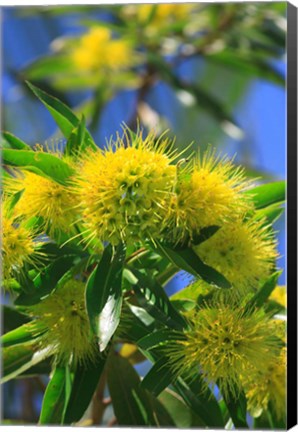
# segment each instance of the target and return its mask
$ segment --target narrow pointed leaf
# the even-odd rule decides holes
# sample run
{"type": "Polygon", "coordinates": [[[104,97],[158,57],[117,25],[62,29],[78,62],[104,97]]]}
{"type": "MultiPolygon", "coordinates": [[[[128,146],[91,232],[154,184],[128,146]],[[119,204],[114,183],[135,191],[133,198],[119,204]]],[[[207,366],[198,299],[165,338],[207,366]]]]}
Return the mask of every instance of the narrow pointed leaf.
{"type": "Polygon", "coordinates": [[[167,389],[160,394],[159,399],[165,407],[173,419],[175,423],[176,427],[186,429],[184,428],[204,427],[205,423],[186,405],[181,397],[175,392],[171,390],[167,389]]]}
{"type": "Polygon", "coordinates": [[[155,318],[169,327],[175,329],[180,330],[187,327],[187,323],[180,313],[177,311],[171,303],[163,288],[155,279],[148,276],[135,269],[130,268],[130,270],[136,278],[136,282],[133,286],[139,303],[147,312],[155,318]]]}
{"type": "Polygon", "coordinates": [[[72,131],[68,139],[65,150],[65,154],[68,155],[73,156],[77,155],[82,147],[83,147],[86,133],[85,119],[83,115],[82,118],[79,123],[72,131]]]}
{"type": "MultiPolygon", "coordinates": [[[[74,128],[78,126],[79,120],[73,112],[64,104],[58,99],[50,95],[28,82],[26,83],[33,92],[45,106],[49,111],[53,117],[61,131],[68,140],[74,128]]],[[[89,132],[86,131],[85,141],[85,145],[96,149],[96,146],[89,132]]]]}
{"type": "Polygon", "coordinates": [[[247,406],[245,394],[243,392],[239,394],[237,398],[234,397],[231,393],[225,396],[224,397],[225,402],[229,412],[235,428],[240,428],[249,429],[249,427],[246,420],[246,404],[247,406]]]}
{"type": "Polygon", "coordinates": [[[256,218],[265,218],[266,223],[272,224],[278,220],[280,216],[284,213],[285,209],[284,207],[280,207],[279,204],[273,204],[263,209],[257,210],[256,213],[256,218]]]}
{"type": "Polygon", "coordinates": [[[181,269],[189,273],[201,278],[205,281],[210,284],[215,285],[221,288],[230,288],[231,286],[230,282],[221,274],[211,267],[205,264],[199,257],[192,249],[188,247],[181,249],[174,246],[170,247],[162,244],[156,241],[157,249],[160,254],[168,258],[168,260],[181,269]]]}
{"type": "Polygon", "coordinates": [[[138,374],[128,360],[123,358],[118,355],[111,355],[108,364],[108,385],[113,404],[115,415],[120,426],[157,426],[152,405],[151,406],[150,399],[144,389],[140,388],[140,379],[138,374]]]}
{"type": "Polygon", "coordinates": [[[254,204],[256,209],[261,209],[270,205],[281,202],[285,201],[286,195],[286,185],[284,181],[277,181],[279,182],[274,182],[258,186],[245,192],[248,195],[252,197],[254,204]]]}
{"type": "Polygon", "coordinates": [[[0,341],[2,347],[6,347],[26,342],[30,341],[36,338],[45,332],[45,329],[34,322],[26,323],[19,327],[1,336],[0,341]]]}
{"type": "Polygon", "coordinates": [[[5,131],[1,133],[3,134],[3,136],[7,142],[8,142],[12,149],[25,150],[31,150],[31,147],[19,138],[12,134],[12,133],[5,131]]]}
{"type": "Polygon", "coordinates": [[[204,388],[202,385],[202,380],[199,375],[196,379],[184,379],[180,377],[177,380],[174,384],[175,389],[183,399],[187,405],[195,414],[199,416],[201,420],[205,423],[205,425],[211,428],[224,428],[224,423],[219,406],[214,396],[209,389],[204,388]]]}
{"type": "Polygon", "coordinates": [[[74,170],[65,162],[52,154],[46,153],[23,150],[3,149],[2,155],[4,164],[21,168],[28,170],[51,179],[62,184],[66,184],[70,176],[74,174],[74,170]]]}
{"type": "Polygon", "coordinates": [[[33,282],[33,288],[31,288],[29,292],[25,292],[20,294],[15,301],[15,304],[25,306],[33,305],[41,301],[41,299],[45,297],[51,293],[56,287],[59,281],[63,279],[63,277],[69,269],[75,266],[80,260],[80,258],[74,255],[67,256],[63,256],[57,259],[40,272],[35,278],[33,282]]]}
{"type": "Polygon", "coordinates": [[[144,388],[154,395],[157,396],[167,387],[176,380],[177,376],[173,371],[168,365],[170,360],[166,357],[162,357],[156,361],[152,367],[144,378],[142,382],[142,388],[144,388]]]}
{"type": "Polygon", "coordinates": [[[94,362],[89,362],[82,364],[78,364],[74,376],[69,398],[65,411],[63,422],[66,425],[80,420],[84,414],[90,403],[104,369],[106,361],[106,353],[98,354],[94,362]]]}
{"type": "Polygon", "coordinates": [[[249,313],[251,311],[255,308],[259,308],[262,307],[273,291],[276,286],[278,279],[282,272],[280,271],[276,271],[278,272],[273,273],[264,284],[250,300],[247,304],[245,308],[245,313],[249,313]]]}
{"type": "Polygon", "coordinates": [[[8,332],[17,328],[29,322],[30,318],[26,315],[22,313],[15,308],[6,305],[2,305],[1,307],[3,322],[3,330],[4,332],[8,332]]]}
{"type": "Polygon", "coordinates": [[[115,331],[119,323],[122,303],[122,287],[121,285],[123,265],[125,257],[125,249],[123,245],[120,245],[114,254],[110,244],[104,251],[102,258],[100,262],[91,275],[87,283],[86,294],[86,305],[92,331],[97,335],[99,342],[100,350],[103,351],[109,342],[115,331]]]}
{"type": "Polygon", "coordinates": [[[54,424],[58,425],[62,423],[64,409],[66,405],[67,401],[66,386],[66,382],[67,366],[57,366],[53,373],[53,375],[47,386],[44,396],[39,420],[39,424],[43,425],[54,424]]]}
{"type": "Polygon", "coordinates": [[[32,342],[28,342],[7,347],[2,350],[2,377],[0,383],[3,383],[15,378],[32,367],[36,365],[51,355],[50,350],[46,349],[38,351],[38,344],[34,341],[32,342]]]}

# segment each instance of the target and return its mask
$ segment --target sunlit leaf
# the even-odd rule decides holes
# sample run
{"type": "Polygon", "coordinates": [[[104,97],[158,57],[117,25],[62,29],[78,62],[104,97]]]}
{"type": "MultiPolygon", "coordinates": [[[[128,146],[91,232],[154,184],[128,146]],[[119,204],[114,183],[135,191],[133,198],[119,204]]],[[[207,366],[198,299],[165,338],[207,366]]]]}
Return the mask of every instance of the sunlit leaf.
{"type": "Polygon", "coordinates": [[[70,176],[74,174],[74,170],[65,162],[52,154],[23,150],[3,149],[2,155],[4,164],[25,169],[26,170],[33,172],[39,175],[44,176],[62,184],[66,184],[70,176]]]}
{"type": "Polygon", "coordinates": [[[99,342],[100,350],[103,351],[106,347],[117,327],[119,323],[120,319],[122,300],[122,288],[121,284],[123,263],[125,256],[125,249],[123,245],[120,245],[114,254],[111,244],[105,248],[101,261],[88,279],[86,291],[86,306],[92,330],[97,335],[99,342]]]}
{"type": "Polygon", "coordinates": [[[285,201],[286,195],[285,197],[286,191],[285,192],[286,185],[284,181],[277,182],[273,182],[258,186],[247,191],[246,194],[252,197],[254,204],[256,209],[263,209],[263,208],[273,204],[278,203],[285,201]]]}
{"type": "Polygon", "coordinates": [[[43,425],[54,424],[58,425],[62,423],[63,416],[64,410],[66,406],[67,400],[67,374],[69,374],[69,370],[68,366],[64,366],[58,365],[55,369],[51,378],[47,386],[44,396],[39,420],[39,424],[43,425]]]}

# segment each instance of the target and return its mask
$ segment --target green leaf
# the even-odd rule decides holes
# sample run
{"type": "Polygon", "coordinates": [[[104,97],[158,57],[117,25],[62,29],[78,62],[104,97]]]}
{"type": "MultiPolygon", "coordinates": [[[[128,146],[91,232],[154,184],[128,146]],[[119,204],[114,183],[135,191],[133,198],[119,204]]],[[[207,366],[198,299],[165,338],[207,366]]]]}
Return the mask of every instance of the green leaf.
{"type": "Polygon", "coordinates": [[[175,423],[176,427],[186,429],[197,427],[204,427],[205,423],[186,405],[178,394],[171,390],[167,389],[159,395],[159,399],[165,407],[173,419],[175,423]]]}
{"type": "Polygon", "coordinates": [[[37,275],[34,279],[33,283],[33,287],[27,292],[21,293],[15,301],[15,305],[29,306],[37,303],[47,296],[56,288],[59,281],[64,280],[63,277],[69,269],[75,266],[81,259],[75,255],[61,256],[50,264],[37,275]]]}
{"type": "Polygon", "coordinates": [[[45,56],[32,63],[27,68],[23,70],[23,74],[25,75],[27,79],[38,80],[48,77],[63,73],[64,72],[70,72],[72,67],[69,58],[65,56],[60,56],[54,55],[56,56],[45,56]]]}
{"type": "Polygon", "coordinates": [[[108,364],[108,385],[112,401],[115,414],[119,425],[124,426],[157,426],[153,410],[148,396],[144,389],[140,388],[140,379],[138,374],[128,360],[114,354],[110,356],[108,364]]]}
{"type": "Polygon", "coordinates": [[[284,207],[280,207],[280,205],[278,204],[273,204],[263,209],[257,210],[256,213],[256,218],[265,218],[267,225],[267,223],[272,224],[278,220],[279,218],[283,213],[285,209],[284,207]]]}
{"type": "Polygon", "coordinates": [[[143,307],[148,313],[161,322],[169,327],[177,330],[181,330],[187,326],[187,322],[174,307],[171,303],[163,288],[155,279],[148,276],[135,269],[130,268],[131,273],[135,276],[136,280],[135,284],[133,286],[137,299],[141,307],[143,307]]]}
{"type": "Polygon", "coordinates": [[[257,292],[249,301],[246,305],[244,313],[249,313],[255,309],[253,308],[258,308],[262,307],[273,291],[276,286],[278,279],[282,272],[283,271],[277,271],[270,276],[264,284],[257,292]]]}
{"type": "Polygon", "coordinates": [[[256,209],[261,209],[268,206],[273,204],[282,202],[286,200],[285,191],[285,187],[286,185],[284,181],[277,181],[279,182],[274,182],[258,186],[245,192],[245,194],[249,195],[253,200],[256,209]]]}
{"type": "Polygon", "coordinates": [[[201,278],[211,285],[215,285],[221,288],[230,288],[231,285],[224,276],[211,267],[205,264],[199,257],[191,248],[187,247],[182,249],[178,247],[173,246],[169,247],[155,241],[159,253],[168,258],[168,260],[181,269],[189,273],[201,278]]]}
{"type": "Polygon", "coordinates": [[[9,132],[4,131],[3,133],[2,131],[3,136],[7,142],[8,142],[12,149],[25,150],[31,150],[31,147],[23,141],[11,133],[9,132]]]}
{"type": "Polygon", "coordinates": [[[120,319],[122,300],[122,285],[121,287],[123,265],[125,257],[125,250],[124,245],[119,245],[114,254],[110,244],[105,249],[101,260],[88,279],[86,291],[86,305],[92,331],[98,336],[100,350],[103,351],[106,347],[114,333],[119,323],[120,319]]]}
{"type": "Polygon", "coordinates": [[[181,299],[171,299],[171,303],[173,304],[175,308],[181,312],[188,312],[196,307],[197,302],[193,300],[181,299]]]}
{"type": "Polygon", "coordinates": [[[85,120],[84,116],[82,116],[82,118],[79,123],[72,131],[68,139],[65,150],[65,154],[70,156],[74,156],[78,154],[80,151],[84,149],[84,144],[86,131],[85,120]]]}
{"type": "Polygon", "coordinates": [[[249,429],[249,427],[246,421],[246,406],[247,406],[245,394],[241,392],[236,399],[230,391],[229,394],[225,396],[225,394],[223,397],[229,412],[235,428],[240,428],[249,429]]]}
{"type": "Polygon", "coordinates": [[[2,346],[5,347],[22,343],[29,341],[38,337],[46,331],[42,326],[38,326],[35,322],[26,323],[19,327],[1,336],[0,341],[2,346]]]}
{"type": "Polygon", "coordinates": [[[57,366],[54,371],[50,381],[47,386],[44,396],[39,420],[39,424],[43,425],[52,424],[62,424],[63,414],[67,402],[66,393],[66,374],[69,373],[68,366],[57,366]]]}
{"type": "MultiPolygon", "coordinates": [[[[26,83],[33,92],[45,106],[49,111],[53,117],[61,131],[68,140],[74,128],[78,126],[80,121],[70,109],[64,104],[56,98],[51,96],[45,92],[28,82],[26,83]]],[[[86,146],[90,146],[91,148],[96,149],[96,145],[93,140],[93,139],[88,131],[86,131],[86,137],[85,142],[86,146]]]]}
{"type": "Polygon", "coordinates": [[[15,308],[10,306],[5,305],[1,305],[2,312],[3,326],[3,330],[4,332],[8,332],[24,324],[29,322],[30,318],[26,315],[22,313],[15,308]]]}
{"type": "Polygon", "coordinates": [[[126,341],[130,341],[131,343],[135,343],[151,332],[153,330],[152,326],[154,319],[148,314],[152,321],[147,324],[141,319],[139,315],[139,311],[145,312],[144,309],[129,305],[129,310],[126,303],[123,309],[124,309],[125,318],[121,323],[125,320],[125,323],[121,331],[126,341]]]}
{"type": "Polygon", "coordinates": [[[34,341],[23,343],[7,347],[2,350],[3,361],[2,362],[2,377],[0,381],[2,383],[6,382],[16,377],[42,361],[46,358],[50,356],[50,352],[47,348],[38,352],[38,344],[34,341]]]}
{"type": "Polygon", "coordinates": [[[173,71],[170,65],[161,57],[155,53],[151,52],[148,56],[148,61],[159,73],[162,79],[170,84],[174,88],[178,90],[183,90],[189,93],[196,99],[197,105],[201,107],[216,119],[221,122],[228,122],[238,129],[239,127],[235,121],[220,100],[215,97],[209,92],[199,85],[190,83],[179,78],[173,71]]]}
{"type": "Polygon", "coordinates": [[[219,230],[220,226],[216,226],[214,225],[212,226],[206,227],[201,229],[199,233],[196,235],[194,237],[192,241],[192,245],[198,245],[204,242],[214,235],[218,230],[219,230]]]}
{"type": "Polygon", "coordinates": [[[285,85],[285,81],[283,76],[266,62],[252,55],[252,50],[248,53],[243,52],[242,54],[240,50],[232,51],[229,47],[229,50],[225,50],[214,54],[208,55],[207,60],[213,63],[223,65],[232,69],[242,75],[246,75],[254,77],[261,77],[267,80],[269,80],[283,86],[285,85]]]}
{"type": "Polygon", "coordinates": [[[149,334],[137,341],[138,346],[142,349],[145,350],[150,350],[155,348],[161,346],[166,343],[173,340],[175,341],[180,340],[184,340],[183,333],[172,331],[174,330],[165,329],[161,329],[149,334]]]}
{"type": "Polygon", "coordinates": [[[179,377],[173,385],[175,389],[183,399],[189,408],[204,422],[206,426],[213,428],[224,428],[224,423],[219,405],[211,391],[204,384],[199,374],[195,379],[191,377],[191,379],[179,377]]]}
{"type": "Polygon", "coordinates": [[[177,374],[169,366],[169,357],[162,357],[157,360],[149,371],[144,378],[141,385],[143,389],[144,388],[154,395],[157,396],[167,387],[173,382],[177,379],[177,374]]]}
{"type": "Polygon", "coordinates": [[[152,408],[154,412],[157,427],[172,427],[170,428],[176,427],[176,425],[171,415],[162,402],[161,402],[156,398],[150,394],[148,394],[148,397],[150,401],[152,408]]]}
{"type": "Polygon", "coordinates": [[[3,149],[2,155],[4,164],[21,168],[51,179],[61,184],[66,184],[70,176],[74,175],[74,171],[66,162],[51,154],[47,153],[22,150],[3,149]]]}
{"type": "Polygon", "coordinates": [[[70,424],[79,421],[84,414],[90,403],[104,369],[106,361],[106,353],[98,353],[95,361],[77,365],[67,406],[66,406],[63,424],[70,424]]]}

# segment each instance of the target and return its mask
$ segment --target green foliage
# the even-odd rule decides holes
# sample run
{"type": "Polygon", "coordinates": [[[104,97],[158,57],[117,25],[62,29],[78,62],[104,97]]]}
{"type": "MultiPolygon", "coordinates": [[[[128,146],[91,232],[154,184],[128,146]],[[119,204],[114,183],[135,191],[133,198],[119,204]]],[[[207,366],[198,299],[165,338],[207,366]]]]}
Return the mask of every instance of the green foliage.
{"type": "Polygon", "coordinates": [[[68,400],[65,409],[62,423],[67,425],[68,424],[79,421],[88,407],[105,367],[107,353],[98,354],[94,362],[88,362],[84,364],[78,364],[75,371],[68,400]]]}
{"type": "Polygon", "coordinates": [[[47,177],[61,184],[65,184],[73,172],[72,168],[65,162],[53,155],[45,153],[38,153],[33,151],[4,149],[2,155],[4,164],[14,167],[18,167],[42,176],[47,177]]]}
{"type": "Polygon", "coordinates": [[[87,283],[86,294],[86,305],[91,327],[95,335],[97,336],[100,349],[102,351],[106,348],[118,325],[120,320],[122,301],[122,294],[121,285],[123,262],[125,255],[125,249],[121,243],[114,255],[111,245],[107,246],[103,253],[102,259],[92,273],[87,283]]]}
{"type": "Polygon", "coordinates": [[[262,209],[269,206],[277,203],[281,203],[285,201],[285,183],[286,182],[282,181],[261,185],[247,191],[247,194],[251,196],[254,202],[256,209],[262,209]]]}
{"type": "Polygon", "coordinates": [[[47,386],[44,396],[43,401],[39,422],[39,424],[43,425],[52,424],[61,424],[63,417],[64,412],[69,395],[67,391],[67,376],[69,376],[69,370],[67,366],[57,366],[53,372],[51,379],[47,386]]]}
{"type": "MultiPolygon", "coordinates": [[[[68,107],[55,97],[49,95],[45,92],[28,82],[28,85],[33,92],[45,106],[49,111],[53,117],[57,124],[60,129],[66,138],[69,139],[74,132],[74,129],[78,127],[80,123],[79,119],[75,115],[68,107]]],[[[96,148],[96,146],[91,136],[87,130],[85,133],[84,145],[96,148]]]]}
{"type": "MultiPolygon", "coordinates": [[[[65,233],[62,241],[44,238],[40,251],[46,255],[38,265],[28,264],[21,275],[9,281],[8,286],[18,294],[14,301],[15,308],[4,306],[4,321],[5,333],[1,339],[3,350],[3,382],[20,377],[39,376],[45,373],[51,376],[45,392],[39,420],[39,424],[78,424],[90,405],[95,406],[97,399],[108,388],[117,424],[123,426],[182,427],[224,428],[228,420],[236,427],[246,428],[247,403],[245,393],[220,394],[218,401],[205,381],[198,367],[191,376],[173,369],[170,356],[163,348],[169,343],[183,342],[192,325],[189,313],[207,307],[207,300],[213,301],[220,289],[224,296],[235,288],[221,273],[203,262],[191,247],[208,241],[221,227],[213,225],[204,228],[190,239],[182,243],[172,243],[163,239],[147,239],[132,245],[99,244],[100,238],[86,244],[85,232],[80,223],[76,225],[77,235],[72,237],[65,233]],[[51,345],[46,349],[41,349],[40,341],[46,330],[32,317],[24,314],[29,306],[36,305],[73,279],[83,281],[85,288],[83,306],[73,302],[69,305],[70,317],[76,319],[84,309],[90,324],[90,343],[94,345],[94,357],[78,362],[70,355],[68,364],[58,362],[51,345]],[[165,289],[167,283],[178,271],[183,271],[210,287],[208,294],[201,296],[191,285],[170,299],[165,289]],[[131,361],[139,362],[145,358],[153,364],[151,368],[142,380],[131,361]],[[127,343],[133,346],[135,355],[125,357],[120,348],[127,343]]],[[[4,132],[3,162],[9,167],[25,169],[68,186],[75,171],[71,164],[51,154],[32,151],[26,143],[8,132],[4,132]]],[[[64,155],[74,161],[89,148],[96,149],[94,141],[87,129],[84,115],[80,119],[61,101],[29,83],[30,88],[50,112],[67,141],[64,155]]],[[[150,52],[147,59],[157,75],[178,90],[187,90],[216,120],[234,122],[225,107],[199,86],[186,84],[178,79],[163,58],[150,52]]],[[[265,218],[267,224],[271,224],[279,218],[283,211],[282,205],[285,200],[285,183],[280,181],[258,186],[247,191],[256,206],[252,213],[258,218],[265,218]]],[[[256,309],[276,311],[276,307],[269,298],[276,286],[281,273],[273,268],[268,278],[252,288],[253,294],[241,304],[243,316],[256,309]]],[[[26,71],[31,78],[42,78],[68,69],[62,56],[56,64],[53,56],[39,61],[26,71]]],[[[256,55],[253,59],[245,57],[249,67],[245,74],[252,76],[258,73],[276,82],[281,82],[277,74],[256,55]]],[[[232,53],[223,52],[216,54],[205,54],[213,62],[242,71],[245,63],[238,63],[232,53]]],[[[270,422],[262,416],[255,424],[275,426],[282,424],[275,416],[274,409],[269,405],[270,422]]],[[[257,33],[247,33],[251,43],[267,43],[268,39],[257,33]]],[[[43,233],[37,219],[32,217],[25,226],[37,229],[38,234],[43,233]]],[[[12,211],[21,197],[21,192],[13,197],[11,204],[12,211]]],[[[147,23],[153,22],[157,10],[153,9],[147,23]]],[[[170,29],[175,33],[178,27],[175,23],[170,29]]],[[[100,400],[103,413],[106,407],[105,402],[100,400]]],[[[211,20],[216,27],[216,12],[211,20]]],[[[232,8],[233,19],[239,14],[232,8]]]]}
{"type": "Polygon", "coordinates": [[[182,269],[195,276],[200,277],[206,282],[221,288],[230,288],[231,285],[227,279],[217,271],[211,267],[205,264],[198,256],[190,247],[185,247],[181,248],[173,245],[171,246],[166,245],[156,242],[158,251],[177,267],[182,269]]]}
{"type": "Polygon", "coordinates": [[[161,412],[160,403],[147,393],[144,389],[140,387],[140,379],[137,373],[127,360],[116,355],[112,355],[109,359],[107,371],[108,371],[108,384],[116,417],[120,426],[170,426],[172,421],[167,414],[164,424],[163,421],[166,411],[161,412]]]}

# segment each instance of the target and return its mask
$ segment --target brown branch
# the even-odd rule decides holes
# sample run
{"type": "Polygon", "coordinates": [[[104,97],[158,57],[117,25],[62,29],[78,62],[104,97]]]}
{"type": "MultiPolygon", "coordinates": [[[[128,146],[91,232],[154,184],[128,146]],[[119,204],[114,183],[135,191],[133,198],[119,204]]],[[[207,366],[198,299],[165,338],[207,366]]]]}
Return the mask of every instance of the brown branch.
{"type": "Polygon", "coordinates": [[[97,388],[93,397],[91,414],[92,420],[92,424],[95,425],[99,425],[102,423],[102,419],[106,408],[108,405],[107,401],[104,397],[104,392],[106,384],[106,373],[105,370],[102,374],[98,384],[97,388]]]}

